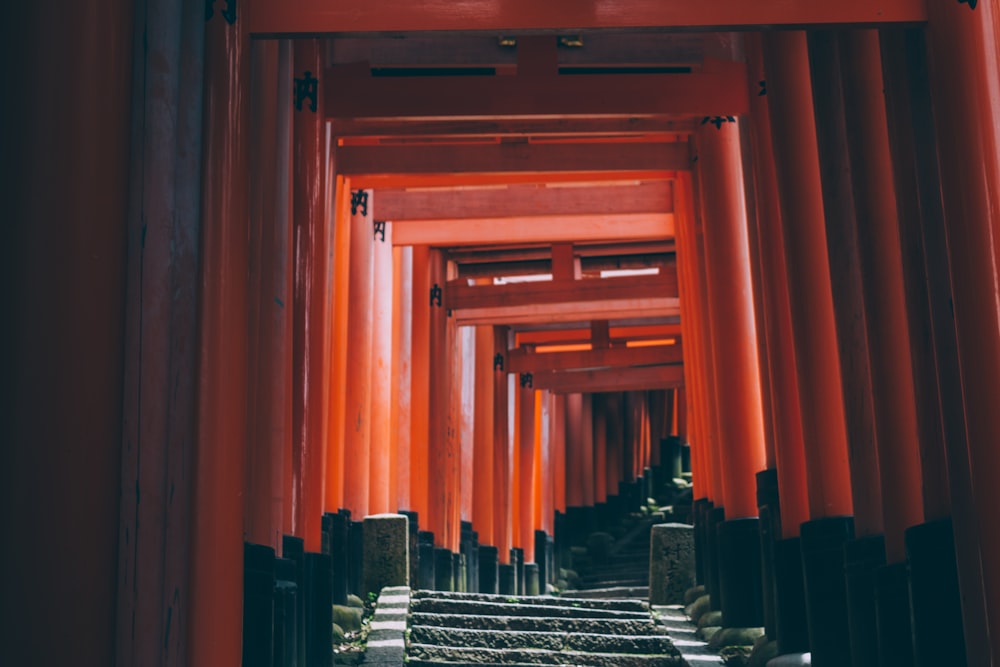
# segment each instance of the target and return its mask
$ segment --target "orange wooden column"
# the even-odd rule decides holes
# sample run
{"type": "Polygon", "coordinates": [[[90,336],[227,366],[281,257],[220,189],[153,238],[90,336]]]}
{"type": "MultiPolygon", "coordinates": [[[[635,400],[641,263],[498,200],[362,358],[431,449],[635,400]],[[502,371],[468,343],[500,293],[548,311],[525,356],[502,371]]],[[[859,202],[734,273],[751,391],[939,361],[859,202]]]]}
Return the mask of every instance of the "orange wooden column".
{"type": "Polygon", "coordinates": [[[756,331],[750,265],[748,234],[738,129],[736,123],[724,123],[719,127],[704,125],[698,136],[698,166],[704,198],[706,265],[709,311],[713,331],[725,332],[725,336],[714,337],[716,392],[716,409],[719,414],[721,448],[725,459],[723,484],[727,519],[757,516],[755,474],[766,466],[758,362],[756,355],[756,331]],[[732,343],[732,336],[744,342],[738,345],[732,343]]]}
{"type": "Polygon", "coordinates": [[[544,531],[551,537],[554,533],[554,513],[555,507],[553,491],[554,472],[553,463],[552,413],[554,404],[553,396],[548,390],[536,391],[536,441],[537,445],[534,487],[534,492],[536,500],[534,521],[535,529],[544,531]]]}
{"type": "Polygon", "coordinates": [[[766,33],[763,48],[768,85],[769,111],[772,127],[782,129],[772,133],[776,173],[779,191],[789,302],[791,310],[811,518],[851,515],[853,511],[835,324],[825,236],[821,189],[805,35],[796,31],[766,33]]]}
{"type": "Polygon", "coordinates": [[[831,284],[836,285],[833,300],[839,355],[853,504],[855,532],[858,537],[881,534],[883,529],[881,495],[866,323],[856,228],[855,197],[850,181],[852,171],[848,154],[844,110],[842,75],[836,31],[813,31],[807,36],[813,98],[831,284]]]}
{"type": "MultiPolygon", "coordinates": [[[[792,324],[783,248],[783,236],[767,95],[751,96],[750,123],[757,211],[756,219],[763,299],[761,313],[767,331],[768,363],[762,370],[770,375],[771,406],[775,455],[781,511],[781,537],[786,539],[798,536],[799,526],[809,519],[808,495],[792,324]]],[[[748,33],[745,41],[750,81],[765,81],[761,36],[757,33],[748,33]]]]}
{"type": "Polygon", "coordinates": [[[605,400],[606,425],[607,437],[606,441],[607,447],[605,472],[606,476],[605,487],[609,496],[619,496],[619,484],[623,479],[624,436],[623,411],[623,395],[619,393],[606,395],[605,400]]]}
{"type": "Polygon", "coordinates": [[[584,494],[582,486],[583,474],[583,454],[582,450],[583,430],[583,394],[566,394],[565,422],[566,426],[566,507],[582,507],[584,503],[584,494]]]}
{"type": "Polygon", "coordinates": [[[373,253],[372,309],[371,418],[369,477],[369,514],[385,513],[399,509],[394,504],[395,499],[390,496],[392,422],[391,405],[395,400],[391,393],[393,372],[393,358],[392,341],[394,328],[392,302],[394,280],[393,275],[392,223],[383,221],[373,221],[372,233],[373,253]]]}
{"type": "Polygon", "coordinates": [[[495,461],[494,452],[494,397],[495,376],[504,369],[496,367],[494,346],[494,328],[490,326],[477,326],[475,330],[475,378],[474,433],[474,463],[472,478],[472,520],[474,528],[479,534],[481,544],[494,545],[494,512],[496,508],[496,500],[494,490],[495,461]]]}
{"type": "Polygon", "coordinates": [[[350,184],[345,178],[338,176],[335,181],[335,189],[332,214],[334,219],[333,246],[333,292],[329,358],[331,367],[328,402],[329,419],[324,512],[335,512],[345,508],[345,453],[346,431],[348,346],[350,323],[349,311],[351,262],[350,258],[351,240],[351,197],[350,184]]]}
{"type": "Polygon", "coordinates": [[[524,549],[525,562],[534,562],[534,538],[533,534],[534,518],[534,476],[536,436],[536,417],[535,390],[530,382],[531,374],[521,374],[519,378],[518,402],[519,464],[518,475],[519,505],[518,536],[517,545],[524,549]]]}
{"type": "Polygon", "coordinates": [[[296,477],[294,505],[295,534],[304,538],[306,551],[319,551],[321,544],[321,520],[323,508],[324,449],[323,420],[326,409],[324,398],[327,265],[326,169],[327,161],[325,121],[321,83],[323,60],[318,39],[295,40],[293,57],[296,90],[293,117],[293,223],[296,239],[294,263],[293,322],[293,454],[296,477]],[[315,85],[315,100],[305,97],[308,85],[315,85]]]}
{"type": "Polygon", "coordinates": [[[511,459],[509,441],[509,383],[512,378],[505,370],[508,345],[508,329],[502,326],[493,326],[493,357],[494,361],[493,384],[493,488],[495,501],[493,517],[493,527],[492,544],[498,548],[500,563],[508,563],[512,536],[511,507],[511,459]]]}
{"type": "Polygon", "coordinates": [[[608,443],[607,407],[607,397],[603,394],[593,394],[593,430],[594,452],[594,467],[593,474],[594,500],[596,504],[603,504],[607,502],[607,465],[608,443]]]}
{"type": "Polygon", "coordinates": [[[190,607],[187,619],[188,643],[187,664],[195,665],[239,664],[241,657],[243,578],[243,504],[246,431],[247,349],[247,303],[246,280],[248,253],[248,191],[246,149],[248,67],[248,43],[242,19],[230,23],[218,13],[205,26],[205,99],[202,147],[203,163],[199,363],[196,452],[194,466],[195,490],[192,532],[190,607]]]}
{"type": "Polygon", "coordinates": [[[472,523],[473,519],[475,454],[476,368],[476,331],[473,326],[457,327],[458,351],[462,362],[460,380],[456,397],[459,409],[457,434],[460,456],[459,477],[458,481],[460,496],[460,521],[472,523]]]}
{"type": "Polygon", "coordinates": [[[553,501],[553,512],[557,511],[565,515],[566,510],[566,429],[565,412],[566,400],[564,394],[551,394],[552,405],[550,418],[551,436],[551,462],[553,473],[552,487],[553,501]]]}
{"type": "Polygon", "coordinates": [[[412,474],[411,442],[412,418],[412,383],[413,315],[413,247],[396,248],[398,257],[394,259],[394,272],[395,282],[393,311],[398,323],[393,329],[394,368],[392,399],[395,410],[395,432],[393,439],[395,444],[396,458],[393,475],[396,479],[396,494],[390,498],[395,504],[395,509],[410,510],[414,508],[411,486],[412,474]]]}
{"type": "Polygon", "coordinates": [[[435,482],[429,485],[428,525],[435,535],[435,544],[456,551],[459,537],[458,517],[460,488],[458,476],[460,452],[457,437],[456,410],[452,395],[457,395],[455,384],[456,372],[460,374],[461,360],[457,353],[457,337],[454,322],[449,320],[443,305],[444,301],[443,291],[447,278],[447,269],[443,253],[436,249],[429,252],[430,281],[431,289],[428,293],[430,308],[430,372],[428,448],[429,476],[435,482]]]}
{"type": "Polygon", "coordinates": [[[579,448],[578,453],[580,457],[581,467],[578,474],[577,481],[581,489],[581,501],[583,506],[591,508],[594,504],[594,452],[593,409],[593,394],[583,394],[581,402],[581,428],[579,448]]]}
{"type": "Polygon", "coordinates": [[[429,249],[425,246],[413,246],[412,251],[412,298],[411,393],[410,465],[411,489],[411,508],[417,512],[420,526],[427,530],[429,515],[429,445],[430,367],[430,305],[429,296],[431,292],[429,256],[429,249]]]}
{"type": "Polygon", "coordinates": [[[883,91],[878,35],[874,30],[844,32],[840,38],[844,67],[844,97],[857,215],[858,244],[866,310],[876,431],[880,470],[886,554],[889,564],[905,560],[904,530],[923,521],[920,460],[915,399],[899,233],[883,91]]]}
{"type": "MultiPolygon", "coordinates": [[[[953,289],[955,325],[964,398],[974,504],[982,562],[992,663],[1000,662],[1000,580],[1000,536],[992,519],[1000,501],[1000,486],[995,482],[1000,466],[1000,455],[995,444],[1000,433],[1000,416],[996,408],[1000,362],[1000,311],[997,307],[997,204],[1000,200],[1000,141],[996,126],[998,88],[998,10],[990,3],[946,5],[943,1],[928,3],[927,35],[929,75],[940,162],[940,181],[953,289]]],[[[957,535],[959,543],[966,535],[957,535]]]]}
{"type": "Polygon", "coordinates": [[[352,512],[352,519],[358,521],[369,514],[370,488],[371,398],[373,326],[372,300],[373,278],[373,227],[371,191],[357,190],[350,193],[350,262],[346,368],[344,443],[344,507],[352,512]]]}

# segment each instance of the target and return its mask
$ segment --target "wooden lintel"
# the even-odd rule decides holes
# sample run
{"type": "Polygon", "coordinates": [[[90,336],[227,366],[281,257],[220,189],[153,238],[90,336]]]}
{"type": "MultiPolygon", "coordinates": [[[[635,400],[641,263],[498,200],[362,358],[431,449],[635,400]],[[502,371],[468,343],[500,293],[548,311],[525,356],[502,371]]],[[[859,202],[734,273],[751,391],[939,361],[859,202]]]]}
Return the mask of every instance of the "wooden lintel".
{"type": "Polygon", "coordinates": [[[680,316],[680,307],[678,298],[665,297],[661,298],[634,298],[584,302],[570,302],[547,304],[531,304],[516,306],[503,306],[492,308],[473,308],[454,310],[453,315],[459,325],[503,324],[512,326],[541,324],[550,325],[565,323],[585,324],[595,319],[624,320],[632,318],[666,318],[680,316]]]}
{"type": "Polygon", "coordinates": [[[546,389],[553,393],[590,393],[679,388],[684,386],[684,372],[682,364],[570,371],[542,371],[532,374],[532,384],[537,389],[546,389]]]}
{"type": "Polygon", "coordinates": [[[519,348],[508,352],[508,372],[530,372],[583,369],[594,369],[615,367],[644,366],[683,363],[683,350],[679,341],[672,345],[660,345],[649,347],[618,347],[577,351],[541,352],[532,352],[519,348]]]}
{"type": "Polygon", "coordinates": [[[532,305],[545,305],[575,303],[673,298],[678,297],[677,276],[675,271],[667,271],[660,275],[573,280],[556,280],[495,285],[470,285],[461,280],[449,281],[445,295],[446,307],[453,310],[470,309],[482,309],[532,305]]]}
{"type": "Polygon", "coordinates": [[[529,143],[523,142],[479,145],[406,145],[342,146],[337,149],[336,167],[339,174],[350,177],[381,174],[407,175],[426,174],[545,174],[551,172],[585,174],[592,173],[633,172],[646,173],[648,179],[665,178],[669,173],[691,169],[690,147],[684,142],[642,143],[529,143]]]}
{"type": "MultiPolygon", "coordinates": [[[[458,269],[460,278],[474,278],[508,276],[533,275],[552,273],[552,265],[548,259],[532,260],[487,263],[483,262],[460,263],[458,269]]],[[[666,253],[661,254],[604,256],[581,259],[581,269],[584,276],[597,274],[607,270],[663,268],[673,263],[675,255],[666,253]]]]}
{"type": "Polygon", "coordinates": [[[333,119],[330,123],[334,135],[341,138],[366,137],[460,138],[464,139],[502,137],[510,138],[545,137],[597,137],[602,138],[643,136],[652,140],[669,138],[679,134],[689,134],[697,129],[700,119],[692,120],[689,116],[659,117],[629,116],[631,117],[542,119],[497,119],[434,120],[406,118],[402,119],[333,119]]]}
{"type": "Polygon", "coordinates": [[[365,76],[355,65],[335,66],[327,70],[324,86],[326,91],[325,109],[329,119],[379,118],[384,119],[422,118],[427,119],[590,117],[742,115],[749,111],[749,96],[745,65],[734,61],[710,61],[702,71],[678,74],[593,74],[521,76],[448,76],[426,77],[398,76],[379,77],[365,76]]]}
{"type": "Polygon", "coordinates": [[[673,185],[671,181],[664,180],[625,185],[621,184],[554,187],[531,185],[501,187],[428,190],[385,189],[377,191],[373,201],[374,219],[392,221],[396,223],[414,220],[429,220],[558,215],[596,214],[613,215],[640,213],[661,213],[673,211],[673,185]]]}
{"type": "Polygon", "coordinates": [[[393,227],[393,243],[398,246],[421,245],[452,247],[467,245],[522,243],[541,243],[620,240],[627,241],[647,240],[652,241],[663,240],[674,237],[674,218],[672,213],[656,214],[634,214],[614,216],[598,215],[540,216],[514,218],[485,218],[465,220],[430,220],[402,223],[393,227]]]}
{"type": "Polygon", "coordinates": [[[350,177],[352,186],[356,189],[419,188],[432,188],[466,186],[471,187],[531,184],[574,183],[585,181],[593,183],[608,182],[619,182],[623,180],[645,181],[676,178],[677,171],[645,170],[612,170],[594,171],[539,172],[535,171],[512,172],[410,173],[380,173],[355,175],[350,177]]]}
{"type": "MultiPolygon", "coordinates": [[[[592,341],[593,333],[592,328],[520,331],[516,335],[517,345],[528,344],[568,344],[592,341]]],[[[681,334],[681,328],[679,324],[650,324],[644,325],[609,327],[609,341],[613,343],[621,343],[631,340],[646,340],[673,337],[678,338],[681,334]]]]}
{"type": "Polygon", "coordinates": [[[416,33],[434,31],[486,32],[497,35],[540,30],[553,31],[607,29],[633,30],[644,27],[676,29],[695,28],[706,30],[727,31],[735,28],[856,24],[873,25],[896,22],[915,23],[927,21],[924,0],[841,0],[837,2],[790,2],[786,0],[717,0],[713,2],[680,2],[657,0],[622,0],[615,2],[595,0],[466,0],[460,3],[443,1],[402,3],[395,0],[257,0],[248,16],[250,33],[257,35],[384,33],[416,33]]]}

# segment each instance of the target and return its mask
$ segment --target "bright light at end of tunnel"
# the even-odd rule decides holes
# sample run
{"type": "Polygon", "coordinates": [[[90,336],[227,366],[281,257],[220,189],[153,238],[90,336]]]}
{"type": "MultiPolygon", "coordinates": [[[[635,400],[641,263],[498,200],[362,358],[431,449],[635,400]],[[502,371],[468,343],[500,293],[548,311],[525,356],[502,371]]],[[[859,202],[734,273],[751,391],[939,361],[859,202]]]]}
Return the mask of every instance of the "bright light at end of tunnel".
{"type": "Polygon", "coordinates": [[[653,275],[659,275],[660,271],[660,267],[649,267],[651,268],[633,269],[614,269],[602,270],[600,273],[601,278],[616,277],[627,277],[653,275]]]}

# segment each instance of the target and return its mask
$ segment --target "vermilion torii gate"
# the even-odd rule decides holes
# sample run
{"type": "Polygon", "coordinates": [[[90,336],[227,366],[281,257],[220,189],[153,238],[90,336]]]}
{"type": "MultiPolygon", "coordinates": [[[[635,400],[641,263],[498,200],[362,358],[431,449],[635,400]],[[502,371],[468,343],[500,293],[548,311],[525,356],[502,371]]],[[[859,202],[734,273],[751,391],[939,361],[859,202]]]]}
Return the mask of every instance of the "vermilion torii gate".
{"type": "MultiPolygon", "coordinates": [[[[782,651],[812,650],[815,664],[873,664],[880,652],[911,656],[915,664],[990,664],[998,658],[1000,541],[995,530],[1000,342],[995,259],[1000,149],[996,135],[997,17],[991,3],[934,0],[822,3],[473,0],[461,3],[270,1],[183,3],[148,0],[93,8],[58,2],[10,8],[5,98],[4,153],[11,161],[4,243],[9,298],[2,508],[10,543],[0,564],[13,576],[3,600],[5,660],[28,664],[237,664],[241,656],[244,540],[282,550],[284,533],[319,552],[322,512],[415,510],[441,549],[460,550],[464,520],[506,560],[512,546],[532,557],[534,530],[554,532],[554,515],[599,505],[653,460],[657,438],[674,433],[690,442],[699,522],[726,545],[747,546],[766,533],[761,585],[782,651]],[[599,277],[620,267],[652,275],[599,277]]],[[[755,569],[727,548],[709,550],[704,575],[731,626],[754,620],[753,590],[732,587],[755,569]]]]}

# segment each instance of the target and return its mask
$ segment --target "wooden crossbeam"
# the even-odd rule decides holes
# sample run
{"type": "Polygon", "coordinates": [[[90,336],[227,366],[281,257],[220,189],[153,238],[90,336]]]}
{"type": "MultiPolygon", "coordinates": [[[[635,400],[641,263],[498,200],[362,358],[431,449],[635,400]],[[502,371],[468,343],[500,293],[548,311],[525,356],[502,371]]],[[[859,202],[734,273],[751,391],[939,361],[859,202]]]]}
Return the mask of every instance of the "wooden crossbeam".
{"type": "Polygon", "coordinates": [[[447,174],[546,174],[552,172],[567,174],[609,173],[619,172],[644,174],[646,180],[663,179],[673,172],[691,169],[690,151],[687,143],[679,142],[614,144],[613,143],[518,143],[415,146],[407,145],[342,146],[337,149],[335,162],[338,173],[350,177],[381,174],[404,175],[447,174]]]}
{"type": "Polygon", "coordinates": [[[673,184],[665,180],[626,185],[590,185],[579,187],[512,186],[508,187],[440,190],[413,190],[391,189],[376,191],[373,201],[374,218],[397,223],[415,220],[435,220],[558,215],[614,215],[644,213],[665,213],[673,211],[673,184]]]}
{"type": "MultiPolygon", "coordinates": [[[[568,344],[591,341],[592,337],[592,328],[580,328],[574,329],[544,330],[519,331],[516,335],[517,345],[546,344],[568,344]]],[[[681,336],[681,328],[679,324],[648,324],[646,325],[616,326],[609,327],[609,337],[612,343],[630,340],[644,340],[677,337],[681,336]]]]}
{"type": "Polygon", "coordinates": [[[533,352],[520,348],[512,350],[508,353],[508,372],[530,372],[617,367],[642,366],[683,363],[682,345],[678,342],[672,345],[659,345],[651,347],[617,347],[576,351],[544,352],[533,352]]]}
{"type": "Polygon", "coordinates": [[[404,33],[434,31],[484,31],[494,34],[515,34],[520,31],[554,30],[633,29],[644,27],[693,28],[722,31],[743,27],[805,26],[831,24],[860,24],[871,25],[893,22],[925,22],[926,14],[923,0],[842,0],[835,2],[772,0],[716,0],[712,2],[687,2],[668,0],[545,0],[468,0],[458,3],[442,0],[419,2],[391,0],[257,0],[248,16],[250,33],[258,35],[384,33],[404,33]]]}
{"type": "Polygon", "coordinates": [[[534,388],[548,390],[553,393],[590,393],[679,388],[684,386],[684,368],[682,364],[669,365],[570,371],[542,371],[532,374],[532,384],[534,388]]]}
{"type": "MultiPolygon", "coordinates": [[[[498,308],[505,307],[535,305],[551,306],[557,304],[677,298],[678,294],[677,277],[675,271],[668,271],[659,275],[595,279],[547,281],[494,285],[470,285],[460,280],[449,282],[445,293],[446,307],[453,310],[498,308]]],[[[613,319],[607,317],[594,319],[613,319]]]]}
{"type": "Polygon", "coordinates": [[[406,222],[393,226],[392,244],[399,246],[425,245],[447,247],[488,244],[573,242],[618,240],[629,241],[647,240],[652,241],[672,238],[674,234],[674,217],[672,213],[655,214],[535,216],[516,218],[484,218],[464,220],[428,220],[416,222],[406,222]]]}
{"type": "Polygon", "coordinates": [[[327,70],[325,82],[327,117],[333,119],[385,118],[457,119],[486,118],[494,119],[591,117],[740,115],[749,112],[749,96],[745,64],[729,61],[710,61],[704,71],[678,74],[599,74],[520,76],[460,76],[413,77],[399,76],[377,77],[367,76],[356,66],[335,66],[327,70]]]}
{"type": "Polygon", "coordinates": [[[463,325],[502,324],[511,326],[528,325],[555,325],[568,323],[583,324],[597,319],[620,320],[635,318],[664,318],[680,316],[679,299],[670,297],[657,298],[631,298],[584,302],[573,302],[546,304],[532,304],[486,308],[469,308],[452,311],[457,323],[463,325]]]}
{"type": "Polygon", "coordinates": [[[366,137],[460,138],[465,139],[496,137],[516,138],[539,137],[596,137],[603,138],[645,136],[651,139],[670,138],[678,134],[688,134],[697,129],[701,119],[692,120],[688,117],[661,117],[630,116],[603,118],[566,118],[562,119],[542,118],[510,119],[456,119],[434,120],[408,118],[398,119],[357,119],[335,118],[330,123],[334,135],[341,138],[366,137]]]}

